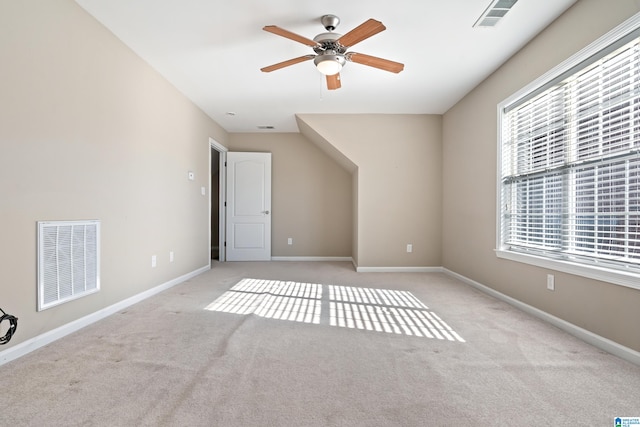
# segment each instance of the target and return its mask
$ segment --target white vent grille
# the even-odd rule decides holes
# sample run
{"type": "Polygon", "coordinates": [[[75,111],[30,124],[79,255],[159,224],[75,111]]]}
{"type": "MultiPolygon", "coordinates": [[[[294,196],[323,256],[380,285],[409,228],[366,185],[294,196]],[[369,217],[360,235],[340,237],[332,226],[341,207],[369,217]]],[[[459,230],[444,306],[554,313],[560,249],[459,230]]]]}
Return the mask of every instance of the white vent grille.
{"type": "Polygon", "coordinates": [[[487,8],[474,24],[473,27],[492,27],[496,25],[507,13],[515,4],[518,0],[493,0],[487,8]]]}
{"type": "Polygon", "coordinates": [[[98,291],[100,287],[99,273],[100,269],[99,257],[100,235],[100,222],[96,220],[89,221],[72,221],[38,222],[38,312],[73,299],[98,291]]]}

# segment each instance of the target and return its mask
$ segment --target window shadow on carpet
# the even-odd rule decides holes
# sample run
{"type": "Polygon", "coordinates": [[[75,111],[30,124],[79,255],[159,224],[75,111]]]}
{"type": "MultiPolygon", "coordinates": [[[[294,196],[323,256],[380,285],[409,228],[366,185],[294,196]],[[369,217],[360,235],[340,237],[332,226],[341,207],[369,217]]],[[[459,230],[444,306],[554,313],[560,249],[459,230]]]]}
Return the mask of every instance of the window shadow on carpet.
{"type": "Polygon", "coordinates": [[[304,283],[289,281],[267,280],[244,278],[205,308],[210,311],[244,315],[252,314],[265,318],[316,324],[327,324],[331,326],[452,341],[465,342],[444,320],[432,311],[410,292],[406,291],[304,283]]]}

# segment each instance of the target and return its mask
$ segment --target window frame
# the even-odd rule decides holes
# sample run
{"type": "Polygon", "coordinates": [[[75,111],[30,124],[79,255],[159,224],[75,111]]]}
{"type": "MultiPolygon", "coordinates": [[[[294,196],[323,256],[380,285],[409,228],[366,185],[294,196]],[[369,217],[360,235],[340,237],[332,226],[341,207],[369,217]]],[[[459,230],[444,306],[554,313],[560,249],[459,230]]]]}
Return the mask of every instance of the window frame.
{"type": "Polygon", "coordinates": [[[549,257],[539,254],[528,253],[511,249],[502,243],[503,217],[502,205],[503,197],[502,169],[503,165],[503,129],[505,113],[525,99],[531,99],[563,79],[594,62],[592,58],[604,56],[626,42],[633,38],[638,37],[635,33],[640,31],[640,12],[613,29],[592,43],[498,104],[497,109],[497,134],[496,217],[496,245],[495,254],[499,258],[524,263],[552,270],[564,272],[584,277],[640,290],[640,275],[638,267],[629,265],[628,271],[622,267],[618,268],[596,262],[592,265],[581,262],[575,262],[565,259],[560,259],[549,257]]]}

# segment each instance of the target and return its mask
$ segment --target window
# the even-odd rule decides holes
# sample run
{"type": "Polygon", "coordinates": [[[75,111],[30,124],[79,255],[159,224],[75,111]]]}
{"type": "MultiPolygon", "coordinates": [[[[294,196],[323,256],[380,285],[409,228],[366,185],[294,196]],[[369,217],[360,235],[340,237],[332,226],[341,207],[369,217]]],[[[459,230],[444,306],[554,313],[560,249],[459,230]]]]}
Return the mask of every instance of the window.
{"type": "Polygon", "coordinates": [[[499,106],[500,131],[498,256],[522,261],[640,288],[640,142],[640,19],[635,17],[499,106]]]}

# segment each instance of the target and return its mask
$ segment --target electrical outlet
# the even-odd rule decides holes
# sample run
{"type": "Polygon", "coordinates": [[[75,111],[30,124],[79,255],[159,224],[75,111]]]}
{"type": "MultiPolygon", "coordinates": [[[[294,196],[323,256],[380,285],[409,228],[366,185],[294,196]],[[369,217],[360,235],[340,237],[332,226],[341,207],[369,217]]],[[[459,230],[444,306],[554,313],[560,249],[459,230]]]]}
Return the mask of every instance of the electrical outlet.
{"type": "Polygon", "coordinates": [[[411,253],[413,248],[412,245],[413,244],[407,244],[406,251],[407,253],[411,253]]]}
{"type": "Polygon", "coordinates": [[[555,280],[554,275],[550,274],[548,274],[547,277],[547,289],[552,291],[555,290],[555,280]]]}
{"type": "Polygon", "coordinates": [[[154,268],[156,267],[157,263],[157,259],[156,255],[152,255],[151,260],[151,267],[154,268]]]}
{"type": "Polygon", "coordinates": [[[289,245],[292,245],[293,244],[293,240],[290,236],[287,241],[288,246],[289,245]]]}

